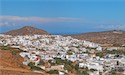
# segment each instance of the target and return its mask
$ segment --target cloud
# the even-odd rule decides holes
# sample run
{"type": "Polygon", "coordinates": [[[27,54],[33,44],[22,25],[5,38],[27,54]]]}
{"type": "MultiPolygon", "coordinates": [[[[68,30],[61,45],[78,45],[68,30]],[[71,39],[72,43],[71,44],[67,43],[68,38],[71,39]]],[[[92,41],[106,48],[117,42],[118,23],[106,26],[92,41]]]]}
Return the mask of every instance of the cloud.
{"type": "Polygon", "coordinates": [[[20,22],[27,23],[31,23],[38,24],[52,22],[72,22],[80,20],[80,18],[74,18],[64,17],[50,18],[34,17],[27,17],[13,16],[0,16],[0,21],[1,19],[0,26],[6,25],[8,25],[4,23],[8,22],[13,23],[11,22],[16,23],[22,23],[20,22]]]}
{"type": "Polygon", "coordinates": [[[28,17],[14,16],[0,16],[0,26],[12,26],[25,25],[42,25],[43,23],[47,23],[60,22],[74,22],[82,20],[79,18],[74,18],[66,17],[62,17],[50,18],[36,17],[28,17]]]}
{"type": "Polygon", "coordinates": [[[106,29],[117,29],[115,30],[120,29],[125,29],[125,24],[122,24],[118,25],[100,25],[95,28],[106,29]]]}
{"type": "Polygon", "coordinates": [[[61,24],[58,25],[63,25],[62,24],[62,22],[68,22],[68,24],[72,24],[76,26],[79,25],[77,26],[81,25],[86,27],[93,28],[98,29],[96,28],[101,29],[125,29],[125,23],[121,23],[109,21],[102,21],[89,19],[79,18],[65,17],[59,17],[51,18],[37,17],[28,17],[14,16],[0,16],[0,25],[1,27],[8,26],[22,26],[29,25],[33,26],[38,25],[47,25],[47,24],[51,25],[49,24],[53,25],[56,23],[59,24],[57,23],[61,23],[61,24]],[[54,24],[52,24],[53,22],[54,24]]]}
{"type": "Polygon", "coordinates": [[[11,21],[37,21],[46,22],[50,20],[47,18],[34,17],[26,17],[14,16],[0,16],[0,19],[11,21]]]}

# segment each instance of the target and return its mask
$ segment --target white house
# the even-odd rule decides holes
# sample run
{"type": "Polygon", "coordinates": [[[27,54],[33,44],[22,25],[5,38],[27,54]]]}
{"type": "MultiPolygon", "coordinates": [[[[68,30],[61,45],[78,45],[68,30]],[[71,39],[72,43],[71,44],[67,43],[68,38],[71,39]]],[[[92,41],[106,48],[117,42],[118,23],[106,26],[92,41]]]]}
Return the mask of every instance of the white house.
{"type": "Polygon", "coordinates": [[[101,72],[103,72],[103,65],[99,65],[99,63],[93,63],[95,62],[91,63],[90,63],[87,65],[88,69],[95,69],[101,72]]]}

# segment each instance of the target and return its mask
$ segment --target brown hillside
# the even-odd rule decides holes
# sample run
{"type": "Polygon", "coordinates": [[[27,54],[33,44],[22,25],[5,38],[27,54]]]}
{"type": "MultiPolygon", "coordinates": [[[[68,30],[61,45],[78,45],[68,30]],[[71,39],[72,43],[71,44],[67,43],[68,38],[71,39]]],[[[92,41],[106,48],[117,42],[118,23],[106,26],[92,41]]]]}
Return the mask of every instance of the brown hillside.
{"type": "Polygon", "coordinates": [[[23,60],[24,59],[20,57],[18,49],[11,49],[7,47],[8,48],[4,48],[0,47],[0,75],[43,75],[43,74],[32,72],[29,67],[22,64],[23,60]],[[13,51],[16,51],[18,53],[16,54],[12,54],[13,51]],[[6,50],[9,49],[11,50],[6,50]]]}
{"type": "Polygon", "coordinates": [[[30,35],[37,34],[41,35],[45,34],[48,35],[49,33],[43,30],[39,29],[29,26],[25,26],[25,27],[15,30],[10,31],[5,33],[5,34],[10,35],[16,36],[19,35],[30,35]]]}
{"type": "Polygon", "coordinates": [[[125,44],[125,31],[117,30],[114,30],[112,31],[97,32],[93,32],[87,33],[82,34],[70,35],[71,36],[74,38],[76,38],[82,40],[86,40],[91,41],[96,43],[105,44],[125,44]]]}

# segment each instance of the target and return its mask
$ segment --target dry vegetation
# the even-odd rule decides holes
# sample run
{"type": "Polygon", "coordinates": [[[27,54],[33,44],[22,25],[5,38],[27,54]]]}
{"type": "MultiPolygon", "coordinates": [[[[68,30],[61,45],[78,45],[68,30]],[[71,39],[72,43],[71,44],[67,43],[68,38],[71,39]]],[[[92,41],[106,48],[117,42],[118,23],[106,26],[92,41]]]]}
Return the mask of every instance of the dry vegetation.
{"type": "Polygon", "coordinates": [[[100,32],[96,32],[86,33],[82,34],[70,35],[71,36],[74,38],[77,38],[78,39],[91,41],[96,43],[105,44],[125,44],[125,31],[115,30],[114,31],[110,31],[100,32]]]}
{"type": "Polygon", "coordinates": [[[41,74],[32,72],[29,68],[29,67],[22,64],[23,60],[24,59],[20,57],[19,52],[21,52],[17,49],[15,49],[8,47],[0,47],[0,75],[43,75],[41,74]]]}

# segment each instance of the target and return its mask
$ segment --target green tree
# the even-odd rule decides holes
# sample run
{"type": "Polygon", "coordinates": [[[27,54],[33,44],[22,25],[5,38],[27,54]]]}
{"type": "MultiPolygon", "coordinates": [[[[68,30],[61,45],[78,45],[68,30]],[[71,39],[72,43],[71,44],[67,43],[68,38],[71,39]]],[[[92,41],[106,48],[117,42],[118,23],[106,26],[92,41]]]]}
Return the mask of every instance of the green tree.
{"type": "Polygon", "coordinates": [[[75,66],[75,70],[79,70],[79,64],[76,64],[75,66]]]}
{"type": "Polygon", "coordinates": [[[99,52],[95,54],[97,55],[95,56],[104,57],[104,53],[103,52],[99,52]]]}
{"type": "Polygon", "coordinates": [[[33,62],[31,62],[27,65],[30,66],[31,70],[39,70],[37,71],[43,70],[39,67],[35,66],[35,63],[33,62]]]}
{"type": "Polygon", "coordinates": [[[58,70],[51,70],[46,73],[53,74],[59,74],[58,70]]]}
{"type": "Polygon", "coordinates": [[[65,63],[63,62],[65,61],[60,58],[54,58],[56,62],[56,64],[58,64],[59,65],[65,63]]]}
{"type": "Polygon", "coordinates": [[[72,65],[66,64],[64,65],[64,69],[69,71],[72,72],[73,71],[73,67],[71,66],[72,65]]]}

